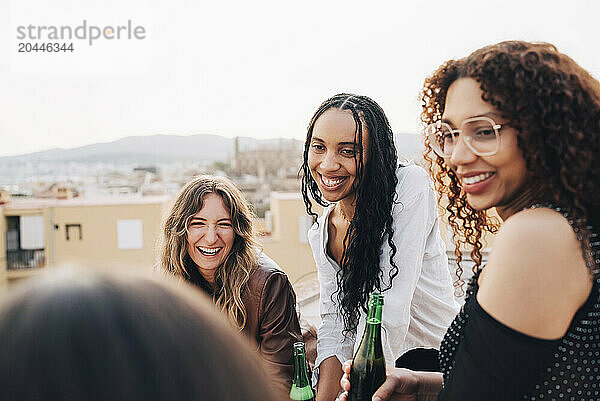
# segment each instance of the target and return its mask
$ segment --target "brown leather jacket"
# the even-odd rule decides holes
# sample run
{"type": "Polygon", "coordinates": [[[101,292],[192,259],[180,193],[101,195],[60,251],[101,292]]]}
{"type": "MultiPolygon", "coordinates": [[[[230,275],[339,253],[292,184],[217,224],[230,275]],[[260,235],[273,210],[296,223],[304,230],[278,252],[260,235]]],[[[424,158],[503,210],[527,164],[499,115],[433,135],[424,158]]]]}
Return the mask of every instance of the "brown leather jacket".
{"type": "Polygon", "coordinates": [[[278,269],[277,264],[261,252],[258,267],[252,272],[247,285],[247,291],[242,293],[242,299],[246,308],[247,316],[247,321],[242,331],[255,342],[257,349],[265,364],[266,369],[276,390],[288,394],[291,387],[294,372],[293,349],[293,343],[302,339],[296,308],[296,297],[293,289],[285,273],[278,269]]]}

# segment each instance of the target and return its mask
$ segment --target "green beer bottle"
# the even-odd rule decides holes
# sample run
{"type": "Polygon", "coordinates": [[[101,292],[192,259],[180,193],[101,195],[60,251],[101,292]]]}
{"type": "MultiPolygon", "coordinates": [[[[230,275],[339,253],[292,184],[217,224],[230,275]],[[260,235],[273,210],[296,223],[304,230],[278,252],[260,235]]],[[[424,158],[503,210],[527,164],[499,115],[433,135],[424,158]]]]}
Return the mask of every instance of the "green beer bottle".
{"type": "Polygon", "coordinates": [[[305,352],[305,347],[303,342],[296,342],[293,346],[295,370],[295,373],[292,386],[290,392],[290,400],[297,401],[315,401],[313,390],[312,390],[308,376],[305,352]]]}
{"type": "Polygon", "coordinates": [[[351,387],[347,399],[349,401],[370,401],[376,390],[383,384],[386,379],[386,371],[381,336],[382,306],[383,308],[383,295],[379,293],[372,293],[369,298],[368,311],[365,330],[359,347],[354,357],[350,374],[350,381],[351,387]]]}

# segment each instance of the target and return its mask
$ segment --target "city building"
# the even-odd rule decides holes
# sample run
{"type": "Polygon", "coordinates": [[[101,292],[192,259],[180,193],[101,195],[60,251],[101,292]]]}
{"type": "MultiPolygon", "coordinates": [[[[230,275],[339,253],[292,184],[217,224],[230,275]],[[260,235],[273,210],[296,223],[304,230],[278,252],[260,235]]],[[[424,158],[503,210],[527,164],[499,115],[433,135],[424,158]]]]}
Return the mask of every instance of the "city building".
{"type": "Polygon", "coordinates": [[[151,268],[155,262],[155,246],[160,227],[161,218],[169,200],[167,197],[137,197],[50,199],[39,199],[33,198],[13,199],[0,206],[0,286],[5,286],[17,280],[39,272],[46,267],[73,264],[92,267],[99,266],[110,266],[122,268],[135,267],[151,268]]]}
{"type": "MultiPolygon", "coordinates": [[[[313,222],[312,218],[306,214],[305,207],[300,192],[286,193],[272,192],[270,196],[270,209],[265,215],[262,240],[262,244],[265,252],[278,263],[288,276],[295,290],[300,313],[302,317],[314,325],[318,325],[320,319],[318,307],[319,293],[319,286],[316,267],[307,237],[307,233],[313,222]]],[[[315,213],[320,214],[323,208],[316,204],[315,213]]]]}
{"type": "Polygon", "coordinates": [[[302,142],[293,139],[287,140],[280,139],[268,145],[262,145],[256,148],[250,149],[240,149],[240,138],[236,137],[234,144],[234,155],[231,161],[231,166],[233,174],[237,176],[246,175],[251,175],[257,177],[260,182],[264,182],[266,177],[270,178],[275,177],[280,178],[295,177],[302,162],[302,142]]]}

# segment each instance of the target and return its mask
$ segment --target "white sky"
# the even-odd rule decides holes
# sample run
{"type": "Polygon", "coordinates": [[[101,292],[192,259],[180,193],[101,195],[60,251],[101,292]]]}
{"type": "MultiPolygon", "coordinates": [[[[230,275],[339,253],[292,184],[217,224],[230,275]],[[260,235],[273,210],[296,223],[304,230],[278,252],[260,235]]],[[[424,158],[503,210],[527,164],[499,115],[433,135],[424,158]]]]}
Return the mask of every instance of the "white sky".
{"type": "Polygon", "coordinates": [[[544,40],[552,43],[600,78],[600,2],[592,0],[553,1],[388,1],[305,1],[107,0],[99,1],[67,0],[1,0],[0,13],[0,157],[59,147],[69,148],[97,142],[106,142],[131,135],[212,133],[230,137],[238,135],[261,138],[282,137],[304,138],[306,125],[317,106],[329,96],[344,91],[369,95],[384,108],[396,133],[415,133],[418,128],[418,93],[425,77],[446,59],[462,57],[481,46],[507,39],[544,40]],[[82,41],[74,41],[74,53],[17,53],[16,27],[22,25],[81,25],[84,18],[90,24],[101,26],[126,24],[128,19],[147,30],[143,41],[98,41],[91,47],[82,41]]]}

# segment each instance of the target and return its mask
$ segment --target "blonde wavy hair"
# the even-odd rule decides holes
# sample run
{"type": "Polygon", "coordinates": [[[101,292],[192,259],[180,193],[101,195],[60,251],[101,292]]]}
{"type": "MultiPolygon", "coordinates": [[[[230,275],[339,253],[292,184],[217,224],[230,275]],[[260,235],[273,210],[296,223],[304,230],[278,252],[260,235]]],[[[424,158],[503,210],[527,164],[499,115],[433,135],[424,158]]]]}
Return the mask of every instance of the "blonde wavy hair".
{"type": "Polygon", "coordinates": [[[220,196],[229,212],[235,235],[234,243],[223,264],[215,272],[215,289],[213,299],[217,306],[227,315],[234,326],[241,330],[246,325],[247,313],[242,300],[242,293],[252,272],[258,264],[257,248],[253,227],[254,213],[238,188],[228,178],[212,176],[198,176],[189,181],[180,191],[162,225],[160,244],[160,266],[164,271],[192,282],[197,273],[197,267],[187,253],[187,239],[188,225],[192,216],[202,209],[205,196],[212,193],[220,196]]]}

